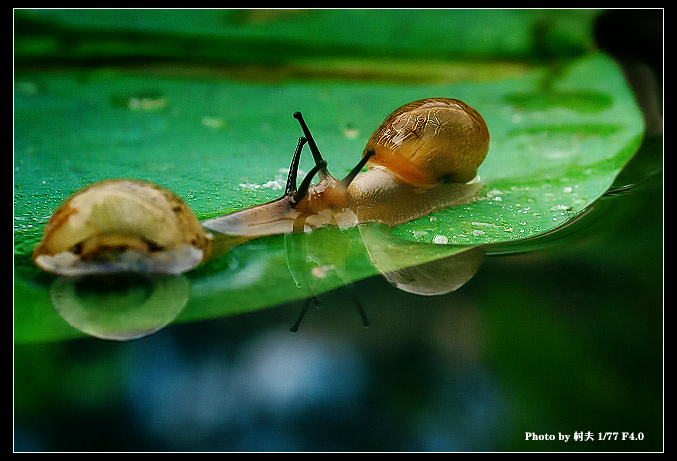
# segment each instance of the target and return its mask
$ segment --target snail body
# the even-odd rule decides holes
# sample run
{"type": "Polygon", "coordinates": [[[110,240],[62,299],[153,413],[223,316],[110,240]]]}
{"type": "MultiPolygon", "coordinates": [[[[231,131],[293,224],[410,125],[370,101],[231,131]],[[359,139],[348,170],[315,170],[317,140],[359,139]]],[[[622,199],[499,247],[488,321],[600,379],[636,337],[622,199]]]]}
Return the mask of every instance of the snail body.
{"type": "Polygon", "coordinates": [[[63,275],[83,275],[116,272],[148,272],[176,274],[192,269],[209,255],[211,244],[211,239],[188,206],[171,191],[149,182],[126,179],[111,179],[95,183],[75,193],[60,205],[46,225],[42,241],[33,249],[33,260],[42,270],[63,275]]]}
{"type": "Polygon", "coordinates": [[[365,222],[379,222],[394,226],[425,216],[435,211],[472,201],[480,187],[477,177],[477,169],[487,155],[490,135],[481,114],[460,100],[446,98],[429,98],[407,104],[394,111],[371,136],[357,165],[344,179],[338,180],[331,175],[300,113],[295,114],[304,132],[305,138],[301,138],[291,166],[285,195],[274,201],[202,222],[206,228],[223,234],[257,236],[305,231],[328,225],[348,227],[365,222]],[[306,177],[300,187],[295,187],[299,153],[307,140],[316,165],[306,177]],[[320,181],[312,186],[309,181],[317,173],[320,181]],[[366,164],[368,171],[359,172],[366,164]]]}
{"type": "Polygon", "coordinates": [[[355,210],[358,223],[371,222],[378,222],[394,226],[402,224],[428,215],[434,212],[454,206],[473,201],[482,185],[478,179],[467,183],[443,183],[429,189],[424,189],[413,186],[404,182],[392,173],[379,168],[374,168],[355,178],[348,189],[350,200],[350,209],[355,210]]]}

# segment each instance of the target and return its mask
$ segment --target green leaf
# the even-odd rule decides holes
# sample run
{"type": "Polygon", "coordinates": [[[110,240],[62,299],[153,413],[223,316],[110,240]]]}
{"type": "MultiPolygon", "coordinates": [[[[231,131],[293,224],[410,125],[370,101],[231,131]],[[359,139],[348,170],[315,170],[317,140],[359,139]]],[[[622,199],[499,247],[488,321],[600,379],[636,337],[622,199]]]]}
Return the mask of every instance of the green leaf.
{"type": "MultiPolygon", "coordinates": [[[[424,97],[441,96],[460,98],[482,112],[491,132],[490,152],[479,173],[485,184],[478,202],[445,210],[388,231],[375,227],[392,247],[405,249],[391,270],[447,257],[470,245],[510,243],[549,232],[574,218],[606,191],[640,143],[643,127],[641,115],[618,67],[605,55],[592,54],[554,68],[535,66],[522,75],[472,83],[413,85],[313,80],[258,83],[227,80],[164,78],[114,70],[54,73],[21,73],[15,82],[15,337],[17,341],[53,340],[78,335],[55,313],[47,292],[54,279],[39,272],[30,260],[30,253],[51,213],[70,193],[94,181],[112,177],[131,177],[153,181],[176,192],[203,219],[278,198],[300,131],[291,113],[301,109],[332,171],[338,177],[350,170],[370,134],[391,111],[407,102],[424,97]]],[[[250,242],[188,274],[193,293],[177,322],[249,311],[317,294],[378,273],[359,228],[346,230],[326,229],[303,236],[276,236],[250,242]]],[[[308,172],[312,160],[304,157],[301,169],[308,172]]]]}

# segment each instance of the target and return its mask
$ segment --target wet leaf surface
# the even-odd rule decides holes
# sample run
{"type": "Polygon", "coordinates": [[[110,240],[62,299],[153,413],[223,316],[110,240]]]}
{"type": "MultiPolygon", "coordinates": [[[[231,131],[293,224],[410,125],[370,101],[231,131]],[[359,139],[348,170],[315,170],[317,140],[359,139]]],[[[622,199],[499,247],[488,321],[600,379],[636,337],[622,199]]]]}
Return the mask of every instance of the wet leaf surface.
{"type": "MultiPolygon", "coordinates": [[[[51,213],[70,193],[95,181],[112,177],[131,177],[154,182],[174,190],[203,219],[271,200],[281,195],[290,158],[300,131],[291,113],[301,109],[334,175],[341,176],[350,170],[370,134],[387,114],[404,102],[430,96],[451,96],[467,101],[483,114],[491,131],[490,153],[478,173],[485,184],[477,202],[448,209],[392,229],[391,235],[406,242],[461,245],[499,244],[544,234],[573,219],[605,191],[637,148],[642,132],[642,118],[617,66],[605,55],[591,55],[572,62],[554,79],[547,68],[535,67],[522,77],[453,85],[409,86],[366,83],[318,82],[271,84],[152,77],[139,74],[113,71],[98,72],[30,73],[17,77],[15,100],[15,250],[17,285],[40,285],[44,278],[28,257],[51,213]],[[543,94],[544,81],[552,91],[543,94]]],[[[302,250],[310,254],[339,254],[345,257],[331,269],[343,275],[309,291],[297,288],[288,267],[288,256],[282,237],[264,238],[192,273],[193,294],[184,318],[201,318],[251,310],[309,296],[380,272],[370,263],[359,232],[350,229],[338,238],[302,250]],[[241,283],[242,271],[256,267],[258,276],[241,283]],[[356,253],[348,258],[346,238],[356,253]]],[[[311,158],[302,159],[301,170],[309,171],[311,158]]],[[[439,258],[449,253],[439,249],[439,258]]]]}

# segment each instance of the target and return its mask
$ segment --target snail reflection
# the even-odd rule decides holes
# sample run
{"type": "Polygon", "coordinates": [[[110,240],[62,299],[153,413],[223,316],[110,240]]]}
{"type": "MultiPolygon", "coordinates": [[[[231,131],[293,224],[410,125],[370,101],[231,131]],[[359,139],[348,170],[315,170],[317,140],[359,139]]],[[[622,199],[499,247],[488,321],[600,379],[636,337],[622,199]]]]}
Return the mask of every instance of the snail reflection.
{"type": "MultiPolygon", "coordinates": [[[[475,200],[481,187],[477,169],[487,155],[489,144],[489,132],[481,114],[461,101],[447,98],[429,98],[407,104],[392,112],[372,135],[355,167],[342,180],[332,176],[302,115],[294,113],[303,131],[292,158],[284,195],[277,200],[199,222],[186,203],[169,190],[151,183],[129,179],[105,180],[87,187],[68,198],[55,212],[47,224],[41,241],[33,251],[33,260],[42,270],[63,276],[108,275],[124,273],[153,274],[182,274],[227,251],[232,246],[267,235],[304,233],[327,226],[343,229],[366,223],[381,223],[387,226],[395,226],[427,215],[436,211],[475,200]],[[299,185],[297,179],[300,156],[307,143],[316,164],[299,185]],[[319,180],[313,185],[315,174],[319,180]]],[[[410,268],[405,276],[403,267],[383,271],[384,255],[395,250],[384,248],[378,237],[369,232],[362,235],[374,265],[387,275],[399,288],[430,293],[456,286],[458,282],[436,287],[420,288],[423,273],[434,273],[433,267],[443,263],[428,263],[419,267],[417,277],[410,268]]],[[[292,270],[298,283],[300,271],[292,270]]],[[[317,300],[311,285],[311,299],[317,300]]],[[[439,274],[427,278],[441,279],[439,274]]]]}
{"type": "Polygon", "coordinates": [[[296,332],[309,307],[322,305],[320,294],[336,285],[346,292],[347,303],[353,303],[361,317],[364,327],[370,324],[357,292],[354,288],[350,268],[352,264],[362,264],[360,258],[366,255],[372,267],[376,268],[383,277],[396,288],[413,294],[429,296],[447,294],[457,290],[474,277],[484,260],[485,252],[482,246],[474,247],[420,243],[392,236],[388,226],[376,223],[365,223],[357,227],[358,232],[348,235],[346,231],[333,227],[324,228],[311,233],[285,235],[285,256],[288,267],[298,288],[304,290],[309,297],[304,303],[299,316],[291,331],[296,332]],[[338,278],[342,283],[327,283],[331,277],[338,278]]]}
{"type": "Polygon", "coordinates": [[[121,341],[140,338],[156,332],[171,323],[185,307],[190,297],[190,283],[184,276],[170,275],[132,274],[113,274],[106,277],[95,276],[61,277],[55,280],[50,287],[50,298],[56,311],[65,321],[78,330],[97,338],[121,341]]]}
{"type": "Polygon", "coordinates": [[[408,241],[394,237],[390,234],[388,229],[378,225],[364,225],[359,227],[361,237],[373,266],[393,285],[399,289],[410,293],[429,296],[447,294],[460,288],[474,276],[484,261],[485,251],[481,245],[473,247],[429,244],[408,241]]]}
{"type": "Polygon", "coordinates": [[[327,227],[310,233],[294,234],[286,234],[284,240],[284,250],[286,263],[297,289],[303,290],[307,294],[307,298],[295,324],[289,330],[296,333],[308,309],[313,306],[322,308],[322,302],[319,296],[330,284],[332,278],[337,278],[340,285],[356,308],[365,327],[370,325],[361,302],[353,286],[353,279],[346,267],[347,263],[346,259],[351,252],[351,248],[362,244],[358,241],[344,234],[340,229],[327,227]]]}

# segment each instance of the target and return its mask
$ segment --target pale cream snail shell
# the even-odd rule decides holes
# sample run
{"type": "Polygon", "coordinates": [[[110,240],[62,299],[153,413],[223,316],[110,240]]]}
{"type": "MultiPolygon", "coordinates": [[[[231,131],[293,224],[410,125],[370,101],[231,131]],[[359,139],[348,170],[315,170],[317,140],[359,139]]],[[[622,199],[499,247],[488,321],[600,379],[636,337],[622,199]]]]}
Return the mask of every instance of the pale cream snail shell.
{"type": "Polygon", "coordinates": [[[185,202],[169,190],[149,182],[127,179],[111,179],[95,183],[73,194],[59,206],[46,225],[41,242],[34,248],[33,259],[40,268],[48,272],[70,276],[117,272],[149,272],[169,274],[178,274],[194,268],[210,255],[211,239],[185,202]]]}

